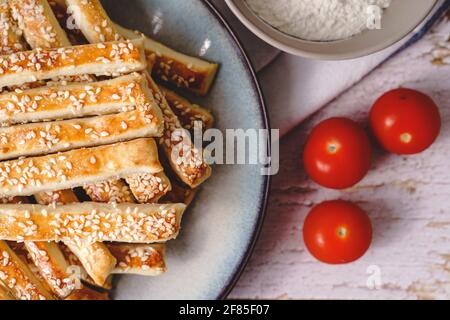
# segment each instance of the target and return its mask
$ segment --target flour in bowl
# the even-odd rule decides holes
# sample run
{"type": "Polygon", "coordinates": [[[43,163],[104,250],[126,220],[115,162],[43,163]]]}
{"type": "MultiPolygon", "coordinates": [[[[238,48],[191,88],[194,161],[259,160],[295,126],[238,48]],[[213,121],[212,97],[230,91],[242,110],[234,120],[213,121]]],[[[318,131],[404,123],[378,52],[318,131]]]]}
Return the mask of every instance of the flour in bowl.
{"type": "Polygon", "coordinates": [[[381,18],[384,9],[390,5],[392,0],[275,0],[245,0],[249,8],[269,24],[283,32],[302,39],[318,41],[329,41],[345,39],[357,34],[368,28],[368,23],[375,18],[381,18]]]}

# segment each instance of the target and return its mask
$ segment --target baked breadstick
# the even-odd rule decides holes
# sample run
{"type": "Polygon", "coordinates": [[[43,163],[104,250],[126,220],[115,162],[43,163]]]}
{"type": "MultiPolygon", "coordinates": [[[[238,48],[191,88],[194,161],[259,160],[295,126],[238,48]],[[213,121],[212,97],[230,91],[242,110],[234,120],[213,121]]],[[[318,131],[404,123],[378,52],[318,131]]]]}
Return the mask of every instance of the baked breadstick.
{"type": "MultiPolygon", "coordinates": [[[[68,272],[69,270],[69,265],[63,255],[56,243],[44,242],[27,242],[22,245],[15,245],[12,249],[23,261],[29,265],[31,270],[35,273],[37,279],[47,285],[46,289],[55,295],[60,298],[64,298],[70,294],[75,288],[75,284],[74,280],[68,272]]],[[[20,204],[29,203],[27,198],[18,198],[8,199],[10,204],[20,204]]]]}
{"type": "Polygon", "coordinates": [[[154,94],[155,99],[158,103],[163,113],[165,130],[163,137],[158,140],[170,165],[176,175],[186,184],[192,188],[196,188],[211,176],[212,170],[210,166],[205,161],[203,157],[203,150],[194,146],[190,137],[186,135],[183,127],[178,118],[169,106],[167,101],[157,85],[151,78],[147,78],[149,86],[154,94]]]}
{"type": "Polygon", "coordinates": [[[71,12],[66,5],[65,0],[48,0],[54,14],[59,22],[59,23],[64,30],[67,36],[72,44],[83,44],[87,43],[87,41],[82,33],[75,24],[71,16],[71,12]]]}
{"type": "Polygon", "coordinates": [[[17,27],[11,17],[8,4],[8,0],[0,0],[0,55],[4,55],[19,51],[25,50],[26,45],[23,41],[22,37],[22,33],[17,27]]]}
{"type": "MultiPolygon", "coordinates": [[[[103,287],[107,279],[118,262],[108,249],[104,243],[89,243],[81,241],[79,242],[65,242],[65,244],[78,259],[88,275],[89,275],[95,285],[103,287]]],[[[78,199],[72,190],[65,190],[63,191],[59,191],[36,194],[35,197],[39,204],[56,206],[57,205],[62,205],[78,203],[78,199]]],[[[65,255],[61,252],[63,256],[65,255]]]]}
{"type": "Polygon", "coordinates": [[[105,75],[125,73],[130,73],[136,71],[143,71],[146,67],[146,62],[143,49],[143,39],[128,41],[109,42],[104,44],[87,45],[50,49],[36,49],[29,51],[0,56],[0,87],[12,86],[34,81],[50,79],[62,76],[74,76],[92,73],[93,74],[105,75]]]}
{"type": "MultiPolygon", "coordinates": [[[[34,272],[37,279],[48,286],[44,288],[55,295],[60,298],[64,298],[70,294],[75,288],[75,284],[74,280],[68,272],[69,266],[62,253],[56,243],[44,242],[25,242],[25,245],[16,245],[11,248],[25,263],[29,265],[30,270],[34,272]]],[[[3,203],[16,204],[20,204],[29,203],[28,199],[16,197],[17,198],[3,199],[3,203]]]]}
{"type": "Polygon", "coordinates": [[[16,158],[24,156],[33,156],[42,155],[79,148],[96,146],[110,144],[145,137],[149,137],[158,136],[160,129],[151,122],[140,112],[133,111],[118,114],[62,121],[29,124],[0,128],[0,160],[4,160],[16,158]]]}
{"type": "Polygon", "coordinates": [[[91,184],[84,187],[84,189],[93,202],[110,203],[134,203],[135,201],[130,189],[125,183],[124,181],[119,179],[120,180],[113,180],[101,182],[95,184],[91,184]]]}
{"type": "Polygon", "coordinates": [[[157,276],[166,272],[167,270],[165,262],[165,245],[161,244],[148,245],[144,244],[110,244],[108,247],[111,251],[118,261],[117,267],[113,271],[114,274],[135,274],[147,276],[157,276]]]}
{"type": "Polygon", "coordinates": [[[167,176],[166,176],[164,172],[162,172],[155,174],[149,174],[131,175],[126,177],[126,180],[132,192],[138,203],[155,203],[168,192],[171,190],[171,183],[167,176]]]}
{"type": "Polygon", "coordinates": [[[65,33],[59,24],[51,8],[46,0],[8,0],[12,12],[13,18],[17,21],[19,26],[24,32],[25,39],[32,48],[44,48],[67,47],[71,45],[71,44],[65,33]]]}
{"type": "Polygon", "coordinates": [[[102,242],[150,243],[162,243],[176,238],[180,229],[181,218],[186,206],[182,204],[148,204],[144,205],[132,204],[105,204],[88,202],[52,207],[40,205],[0,205],[0,239],[10,241],[57,241],[72,242],[77,244],[85,241],[89,243],[102,242]]]}
{"type": "Polygon", "coordinates": [[[15,160],[0,163],[0,195],[5,197],[16,196],[25,196],[41,192],[52,191],[60,189],[68,189],[111,179],[123,178],[132,174],[160,173],[163,169],[158,159],[156,144],[153,139],[139,139],[133,141],[87,149],[79,149],[57,154],[39,157],[15,160]]]}
{"type": "Polygon", "coordinates": [[[108,277],[106,281],[106,282],[101,285],[96,283],[93,279],[87,272],[85,268],[82,264],[80,260],[65,244],[61,243],[59,245],[61,250],[63,253],[66,259],[70,264],[72,266],[80,267],[81,274],[80,275],[81,280],[92,286],[94,286],[102,289],[103,290],[111,290],[112,288],[112,276],[108,277]]]}
{"type": "Polygon", "coordinates": [[[72,84],[48,87],[44,87],[27,90],[18,90],[8,93],[0,94],[0,121],[4,123],[21,123],[48,120],[76,118],[86,116],[107,114],[130,111],[135,109],[142,114],[140,119],[152,127],[155,135],[161,135],[163,128],[163,123],[161,112],[148,88],[146,79],[138,73],[109,80],[86,84],[72,84]]]}
{"type": "MultiPolygon", "coordinates": [[[[193,57],[177,52],[152,39],[145,37],[144,43],[147,57],[153,66],[153,73],[161,79],[201,95],[207,94],[218,70],[218,65],[193,57]]],[[[98,0],[67,0],[66,2],[70,7],[73,12],[74,19],[84,35],[90,43],[95,43],[118,40],[122,38],[134,39],[142,37],[141,33],[138,34],[132,31],[119,26],[113,23],[98,0]]]]}
{"type": "Polygon", "coordinates": [[[66,0],[66,2],[78,27],[82,32],[90,44],[91,43],[101,43],[111,41],[116,41],[123,40],[122,36],[116,31],[111,20],[106,13],[102,5],[99,1],[87,0],[66,0]]]}
{"type": "Polygon", "coordinates": [[[201,121],[204,130],[212,128],[214,123],[214,118],[210,111],[196,104],[193,104],[173,91],[161,86],[160,87],[161,91],[164,95],[169,105],[174,112],[177,116],[181,124],[185,129],[190,130],[194,129],[195,122],[201,121]]]}
{"type": "MultiPolygon", "coordinates": [[[[85,279],[83,278],[86,273],[81,264],[73,264],[71,261],[68,271],[71,273],[66,273],[71,278],[66,278],[66,281],[70,281],[72,286],[77,289],[71,290],[67,290],[67,286],[58,282],[63,280],[62,275],[57,278],[53,278],[54,282],[49,287],[47,278],[54,277],[55,273],[46,275],[41,268],[46,266],[45,258],[40,259],[44,261],[37,267],[32,259],[32,253],[27,250],[23,244],[11,243],[10,247],[17,255],[20,258],[26,263],[36,276],[36,277],[44,286],[49,292],[53,292],[58,299],[73,300],[81,295],[86,299],[90,297],[95,300],[101,299],[101,300],[107,297],[107,293],[100,293],[84,286],[80,281],[85,279]],[[66,289],[55,290],[55,287],[63,288],[65,286],[66,289]],[[64,295],[57,294],[62,291],[64,295]],[[67,291],[70,295],[66,295],[67,291]]],[[[26,242],[39,245],[42,244],[49,244],[52,246],[56,246],[55,242],[26,242]]],[[[63,257],[65,264],[69,265],[67,261],[69,261],[60,249],[55,247],[63,257]]],[[[54,253],[49,251],[47,247],[42,247],[40,251],[44,250],[48,254],[49,252],[51,257],[54,253]]],[[[96,285],[90,277],[89,284],[96,285]]],[[[54,266],[52,265],[50,270],[54,270],[54,266]]]]}
{"type": "Polygon", "coordinates": [[[55,294],[60,298],[64,298],[71,294],[75,287],[75,282],[70,273],[69,272],[69,266],[57,244],[54,242],[32,242],[26,241],[25,246],[30,255],[31,259],[38,268],[42,278],[44,279],[55,294]]]}
{"type": "MultiPolygon", "coordinates": [[[[167,269],[165,263],[165,245],[161,244],[154,245],[144,244],[129,244],[115,243],[107,246],[117,260],[117,263],[113,273],[132,274],[136,274],[154,276],[164,273],[167,269]]],[[[85,189],[93,202],[114,203],[132,203],[134,200],[130,190],[123,180],[117,180],[89,186],[85,189]]]]}
{"type": "Polygon", "coordinates": [[[198,189],[193,189],[182,186],[179,183],[176,182],[172,183],[172,190],[165,195],[161,200],[161,203],[183,203],[187,206],[191,206],[190,205],[193,201],[198,191],[198,189]]]}
{"type": "Polygon", "coordinates": [[[116,24],[115,25],[116,30],[125,38],[130,39],[135,39],[144,36],[144,46],[147,59],[149,66],[152,71],[152,75],[163,81],[173,84],[178,87],[188,90],[198,95],[204,96],[208,93],[213,83],[217,73],[219,65],[202,60],[198,58],[186,55],[178,52],[144,35],[140,32],[130,30],[116,24]]]}
{"type": "MultiPolygon", "coordinates": [[[[17,299],[24,300],[53,300],[53,296],[51,294],[39,281],[29,268],[14,252],[4,241],[0,241],[0,280],[13,294],[17,299]]],[[[16,205],[8,205],[13,207],[16,205]]]]}

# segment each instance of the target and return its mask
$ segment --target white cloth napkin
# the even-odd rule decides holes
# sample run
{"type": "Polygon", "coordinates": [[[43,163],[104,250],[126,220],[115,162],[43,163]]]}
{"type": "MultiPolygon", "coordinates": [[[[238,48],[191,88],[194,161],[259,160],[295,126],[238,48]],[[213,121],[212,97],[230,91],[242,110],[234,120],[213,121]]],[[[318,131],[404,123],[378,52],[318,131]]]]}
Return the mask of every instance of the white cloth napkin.
{"type": "Polygon", "coordinates": [[[430,14],[429,18],[406,39],[395,45],[381,52],[366,57],[344,61],[319,61],[296,57],[283,53],[279,55],[279,51],[262,41],[245,28],[230,11],[223,0],[212,0],[214,4],[224,16],[243,43],[255,67],[259,71],[259,78],[262,89],[265,96],[272,128],[280,129],[280,134],[284,135],[294,128],[306,118],[318,110],[346,90],[355,84],[380,64],[411,41],[416,40],[428,29],[430,24],[440,16],[449,5],[450,1],[440,0],[440,4],[435,11],[430,14]],[[275,57],[276,60],[267,66],[275,57]]]}

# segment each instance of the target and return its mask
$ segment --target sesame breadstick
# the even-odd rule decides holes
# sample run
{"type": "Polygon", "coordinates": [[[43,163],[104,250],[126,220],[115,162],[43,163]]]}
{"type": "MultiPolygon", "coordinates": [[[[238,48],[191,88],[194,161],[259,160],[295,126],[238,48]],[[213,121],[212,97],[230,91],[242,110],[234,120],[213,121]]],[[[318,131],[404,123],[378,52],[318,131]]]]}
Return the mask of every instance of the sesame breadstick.
{"type": "Polygon", "coordinates": [[[126,180],[132,192],[138,203],[156,203],[163,196],[170,191],[172,187],[170,181],[164,172],[154,174],[149,174],[131,175],[126,177],[126,180]]]}
{"type": "MultiPolygon", "coordinates": [[[[68,272],[69,265],[63,255],[56,243],[52,242],[30,242],[28,241],[22,244],[15,244],[12,248],[15,253],[26,263],[35,274],[38,280],[39,280],[48,286],[45,288],[59,298],[64,298],[70,294],[75,288],[74,280],[68,272]]],[[[4,198],[2,202],[12,204],[22,204],[29,203],[27,198],[16,197],[8,199],[4,198]]]]}
{"type": "MultiPolygon", "coordinates": [[[[167,270],[165,262],[165,244],[129,244],[115,243],[107,246],[117,260],[117,264],[112,273],[123,274],[136,274],[150,276],[155,276],[160,275],[167,270]]],[[[113,203],[135,203],[130,188],[121,180],[110,181],[85,187],[86,192],[94,202],[113,203]]]]}
{"type": "MultiPolygon", "coordinates": [[[[13,295],[20,300],[53,300],[54,298],[51,294],[36,277],[25,262],[23,262],[9,246],[5,241],[0,241],[0,280],[5,287],[9,288],[13,295]]],[[[9,206],[17,206],[15,205],[6,205],[9,206]]]]}
{"type": "Polygon", "coordinates": [[[162,128],[162,116],[149,91],[145,77],[137,73],[109,80],[85,84],[77,83],[24,90],[16,90],[12,92],[0,94],[0,122],[5,123],[17,123],[34,122],[46,120],[65,119],[76,118],[86,116],[108,114],[138,109],[146,116],[151,124],[162,128]]]}
{"type": "Polygon", "coordinates": [[[101,242],[152,243],[162,243],[177,237],[180,227],[181,218],[186,206],[182,204],[147,204],[143,205],[135,204],[105,204],[89,202],[86,202],[53,207],[38,205],[0,205],[0,239],[10,241],[60,241],[77,243],[85,241],[90,243],[101,242]]]}
{"type": "Polygon", "coordinates": [[[50,79],[62,76],[73,76],[91,73],[93,74],[106,75],[121,73],[130,73],[136,71],[143,71],[146,67],[146,62],[143,49],[143,39],[128,41],[109,42],[102,44],[75,46],[63,48],[47,49],[36,49],[29,51],[0,56],[0,87],[19,85],[24,83],[50,79]]]}
{"type": "Polygon", "coordinates": [[[196,104],[193,104],[173,91],[161,86],[160,85],[160,89],[167,101],[170,107],[177,116],[181,124],[185,129],[190,130],[194,129],[194,124],[199,121],[202,122],[203,130],[212,129],[214,122],[214,118],[210,111],[196,104]]]}
{"type": "MultiPolygon", "coordinates": [[[[89,243],[80,241],[78,242],[68,241],[64,243],[80,262],[80,264],[85,270],[90,279],[86,279],[89,283],[91,278],[93,283],[93,284],[102,287],[104,287],[108,277],[117,263],[115,258],[104,243],[89,243]]],[[[65,190],[61,191],[49,192],[43,193],[39,193],[35,195],[36,200],[39,204],[56,206],[77,203],[79,202],[75,194],[72,190],[65,190]]]]}
{"type": "Polygon", "coordinates": [[[93,202],[110,203],[134,203],[135,200],[130,189],[123,180],[110,180],[84,186],[84,189],[93,202]]]}
{"type": "Polygon", "coordinates": [[[118,261],[116,268],[111,272],[114,274],[135,274],[147,276],[158,276],[166,272],[167,268],[165,262],[165,244],[126,244],[114,243],[107,246],[118,261]]]}
{"type": "Polygon", "coordinates": [[[36,193],[64,189],[68,189],[111,179],[123,178],[132,175],[150,173],[154,174],[162,172],[163,168],[159,162],[156,144],[153,139],[147,138],[105,146],[86,149],[79,149],[52,155],[0,162],[0,195],[4,197],[19,196],[27,196],[36,193]]]}
{"type": "Polygon", "coordinates": [[[26,45],[22,38],[22,33],[13,21],[9,11],[8,0],[0,0],[0,55],[10,54],[15,52],[24,50],[26,47],[26,45]]]}
{"type": "Polygon", "coordinates": [[[46,0],[8,0],[13,17],[17,22],[19,26],[24,32],[25,39],[32,48],[47,48],[66,47],[71,46],[71,44],[65,33],[59,24],[51,8],[46,0]]]}
{"type": "Polygon", "coordinates": [[[16,158],[24,156],[36,156],[41,155],[85,147],[89,147],[110,144],[145,137],[153,137],[159,135],[159,128],[155,127],[152,122],[147,121],[141,112],[135,111],[118,114],[53,122],[25,124],[8,127],[0,128],[0,160],[4,160],[16,158]]]}
{"type": "MultiPolygon", "coordinates": [[[[41,282],[45,290],[53,292],[58,298],[63,298],[69,295],[75,287],[73,280],[67,272],[69,266],[58,247],[56,243],[40,242],[27,242],[19,244],[14,243],[12,247],[10,247],[14,252],[30,269],[34,274],[37,280],[41,282]]],[[[29,203],[27,198],[21,198],[17,197],[8,199],[4,198],[3,197],[2,202],[12,204],[18,204],[29,203]]]]}

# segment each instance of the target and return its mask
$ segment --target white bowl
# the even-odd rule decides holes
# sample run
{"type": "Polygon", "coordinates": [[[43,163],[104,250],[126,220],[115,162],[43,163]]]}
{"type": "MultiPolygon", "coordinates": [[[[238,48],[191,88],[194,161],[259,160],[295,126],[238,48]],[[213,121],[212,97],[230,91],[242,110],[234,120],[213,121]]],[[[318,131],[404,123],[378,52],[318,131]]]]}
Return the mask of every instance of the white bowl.
{"type": "Polygon", "coordinates": [[[246,4],[244,0],[226,0],[226,2],[235,15],[256,35],[273,46],[283,51],[296,55],[310,58],[332,60],[336,60],[356,58],[374,53],[384,49],[403,39],[422,23],[432,10],[438,1],[436,0],[422,0],[418,1],[404,0],[394,0],[389,8],[385,12],[382,22],[382,29],[378,30],[367,30],[350,38],[344,40],[324,42],[303,40],[284,33],[271,26],[255,14],[246,4]]]}

